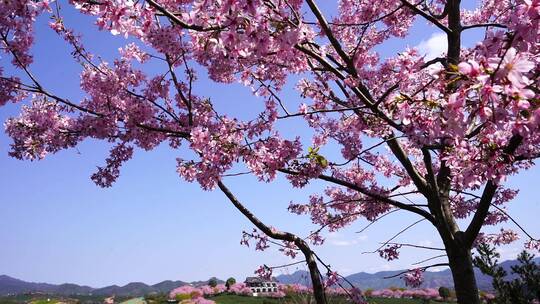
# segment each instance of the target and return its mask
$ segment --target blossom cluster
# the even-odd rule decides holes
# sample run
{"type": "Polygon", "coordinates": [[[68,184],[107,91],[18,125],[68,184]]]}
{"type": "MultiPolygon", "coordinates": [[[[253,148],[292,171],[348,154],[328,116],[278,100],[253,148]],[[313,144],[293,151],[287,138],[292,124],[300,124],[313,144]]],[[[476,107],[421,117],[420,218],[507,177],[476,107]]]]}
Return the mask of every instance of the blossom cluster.
{"type": "MultiPolygon", "coordinates": [[[[211,287],[207,285],[196,287],[189,285],[181,286],[172,290],[169,294],[169,298],[174,299],[182,299],[191,304],[193,300],[193,304],[198,303],[205,304],[201,301],[211,301],[204,298],[210,299],[214,296],[221,294],[232,294],[244,296],[252,296],[254,291],[244,283],[237,283],[232,285],[227,289],[224,284],[219,284],[215,287],[211,287]]],[[[300,284],[283,284],[277,283],[277,291],[267,292],[263,293],[263,297],[276,298],[283,298],[289,295],[308,295],[313,293],[313,288],[300,284]]],[[[333,286],[326,286],[325,291],[328,295],[332,296],[349,297],[354,296],[357,300],[353,303],[365,303],[363,295],[359,289],[355,288],[346,289],[341,287],[333,286]]]]}
{"type": "MultiPolygon", "coordinates": [[[[356,72],[342,80],[347,98],[336,103],[327,84],[330,76],[301,79],[297,87],[302,97],[309,98],[313,103],[303,103],[299,112],[316,132],[313,138],[316,147],[327,145],[329,138],[339,144],[344,160],[359,158],[372,166],[337,166],[320,155],[304,154],[299,138],[285,139],[275,128],[277,100],[268,88],[281,89],[288,74],[307,73],[310,68],[306,55],[316,51],[319,56],[328,56],[347,66],[333,48],[323,46],[318,50],[308,49],[321,29],[302,22],[298,13],[303,1],[277,2],[272,8],[259,1],[227,1],[223,5],[209,1],[161,1],[162,8],[173,10],[182,26],[176,27],[156,24],[156,6],[131,1],[73,2],[82,13],[96,16],[96,24],[102,29],[140,39],[141,45],[131,43],[120,50],[121,57],[112,64],[87,62],[81,77],[81,87],[88,95],[79,106],[66,100],[53,100],[69,107],[55,109],[57,118],[65,111],[80,110],[80,116],[71,115],[71,128],[51,128],[48,140],[38,139],[32,132],[17,129],[29,124],[10,123],[10,134],[16,141],[31,142],[43,141],[40,148],[32,144],[14,144],[13,155],[35,158],[69,147],[88,137],[119,141],[123,145],[130,143],[149,151],[165,140],[176,148],[180,139],[189,140],[191,149],[200,156],[199,160],[178,160],[178,173],[187,180],[199,182],[203,189],[213,189],[218,179],[240,161],[262,181],[272,181],[280,168],[291,167],[300,173],[288,176],[293,185],[302,186],[326,170],[377,195],[387,196],[391,188],[381,187],[374,177],[381,171],[388,178],[398,177],[401,186],[412,183],[403,169],[384,153],[362,150],[366,137],[385,138],[392,129],[383,121],[395,120],[394,128],[403,134],[402,145],[413,161],[422,145],[437,146],[442,142],[445,147],[433,165],[436,174],[441,161],[451,168],[454,190],[475,189],[489,180],[498,182],[528,164],[507,160],[504,150],[513,134],[523,137],[517,153],[525,158],[536,154],[540,138],[535,131],[540,120],[536,93],[531,89],[537,82],[537,38],[530,29],[538,24],[538,6],[525,1],[511,9],[487,1],[478,11],[464,12],[466,22],[489,20],[499,11],[498,21],[508,29],[487,29],[487,38],[478,45],[465,51],[460,63],[445,69],[425,70],[425,59],[413,48],[383,60],[374,49],[392,36],[404,37],[416,16],[397,1],[386,1],[375,8],[369,1],[348,1],[342,0],[331,29],[336,38],[341,40],[345,50],[355,54],[351,67],[356,72]],[[266,82],[264,88],[255,91],[266,102],[266,109],[254,119],[247,121],[216,114],[210,102],[192,93],[191,83],[195,78],[194,70],[186,69],[185,79],[175,77],[176,94],[169,96],[170,80],[150,77],[130,64],[131,59],[145,64],[151,57],[141,50],[142,44],[170,59],[173,68],[192,60],[208,68],[211,79],[221,82],[239,81],[253,87],[260,82],[266,82]],[[345,109],[367,106],[354,92],[359,86],[372,88],[371,96],[382,96],[376,115],[347,115],[345,109]],[[444,89],[449,78],[455,89],[450,93],[444,89]],[[336,24],[365,24],[365,27],[341,26],[336,24]],[[388,79],[394,79],[397,87],[389,91],[392,84],[388,79]],[[356,41],[359,35],[363,37],[361,46],[356,41]]],[[[49,10],[47,1],[21,1],[4,6],[1,16],[17,16],[0,22],[12,36],[7,37],[7,51],[24,67],[31,61],[32,26],[36,16],[49,10]]],[[[320,208],[310,208],[314,222],[338,229],[363,216],[369,220],[389,210],[379,201],[352,193],[324,193],[337,202],[331,206],[339,213],[332,214],[320,208]],[[345,204],[345,200],[361,201],[363,204],[345,204]]],[[[77,57],[93,58],[73,32],[56,16],[51,27],[76,48],[77,57]]],[[[0,104],[20,100],[14,86],[2,78],[0,104]]],[[[458,210],[475,210],[476,199],[464,200],[456,194],[458,210]]],[[[423,174],[426,169],[421,162],[416,162],[417,170],[423,174]]],[[[495,215],[489,222],[501,221],[495,215]]],[[[330,188],[327,192],[344,191],[330,188]]]]}
{"type": "Polygon", "coordinates": [[[391,245],[387,245],[384,247],[378,250],[379,255],[383,258],[389,261],[400,258],[399,257],[399,251],[398,251],[401,247],[402,246],[397,244],[393,244],[391,245]]]}
{"type": "Polygon", "coordinates": [[[49,6],[51,1],[46,0],[42,1],[34,1],[16,0],[3,3],[0,9],[0,32],[2,36],[2,47],[0,51],[13,54],[13,58],[12,63],[18,67],[23,67],[27,66],[33,62],[33,58],[30,52],[34,39],[34,23],[37,17],[42,13],[50,10],[49,6]]]}
{"type": "Polygon", "coordinates": [[[475,242],[475,244],[489,243],[497,246],[509,244],[519,239],[519,235],[515,232],[511,230],[501,228],[499,233],[495,233],[491,234],[480,233],[475,242]]]}
{"type": "MultiPolygon", "coordinates": [[[[172,290],[169,294],[169,298],[183,298],[198,299],[206,297],[210,297],[221,294],[225,293],[246,296],[251,296],[254,292],[244,283],[235,283],[228,288],[223,284],[219,284],[214,287],[206,285],[196,287],[189,285],[181,286],[172,290]]],[[[279,284],[278,291],[265,293],[265,296],[270,297],[277,298],[281,298],[285,296],[284,291],[286,288],[279,284]]]]}
{"type": "Polygon", "coordinates": [[[429,288],[425,288],[423,289],[407,289],[403,290],[399,289],[385,289],[370,291],[369,295],[370,297],[391,298],[412,298],[421,299],[438,300],[442,300],[437,289],[429,288]]]}
{"type": "MultiPolygon", "coordinates": [[[[421,299],[441,301],[438,289],[430,288],[415,288],[411,289],[399,288],[390,288],[374,290],[369,289],[363,292],[356,288],[351,288],[347,289],[339,287],[332,287],[328,286],[325,290],[329,296],[349,297],[357,293],[360,300],[354,303],[364,303],[365,297],[374,298],[392,298],[415,299],[421,299]]],[[[174,289],[168,294],[171,299],[177,298],[186,301],[180,303],[199,304],[214,303],[210,297],[225,293],[246,296],[251,296],[254,292],[244,283],[237,283],[232,285],[228,289],[222,284],[212,287],[207,285],[196,287],[189,285],[185,285],[174,289]]],[[[313,292],[312,288],[306,286],[301,284],[278,284],[278,291],[265,293],[264,297],[282,298],[288,295],[299,295],[303,294],[307,295],[313,292]]],[[[486,299],[492,299],[494,295],[487,293],[483,293],[486,299]]]]}
{"type": "Polygon", "coordinates": [[[403,275],[403,279],[406,285],[412,287],[418,287],[423,283],[424,279],[423,275],[425,270],[420,268],[416,268],[409,271],[403,275]]]}
{"type": "MultiPolygon", "coordinates": [[[[58,9],[51,10],[49,1],[15,0],[4,2],[0,8],[1,54],[8,54],[16,73],[6,74],[7,69],[0,68],[0,107],[10,102],[23,103],[18,116],[8,119],[4,126],[12,141],[10,155],[20,159],[36,160],[76,145],[89,138],[111,143],[110,155],[91,178],[100,187],[110,187],[119,177],[122,164],[130,159],[136,149],[150,151],[165,143],[176,151],[183,143],[191,154],[177,160],[177,172],[185,181],[198,183],[205,190],[213,190],[225,176],[237,175],[233,170],[240,167],[263,182],[271,182],[283,171],[293,187],[302,188],[315,178],[328,182],[322,192],[312,193],[306,203],[291,202],[290,212],[309,216],[318,229],[308,239],[314,244],[323,244],[322,230],[337,231],[361,219],[373,222],[411,200],[408,195],[422,194],[426,204],[432,201],[427,192],[438,188],[437,174],[449,183],[441,199],[448,199],[450,222],[477,214],[481,200],[477,194],[485,184],[498,186],[482,225],[497,225],[509,219],[504,206],[518,194],[501,186],[508,177],[531,167],[540,155],[540,55],[540,6],[536,0],[497,1],[483,0],[475,10],[461,9],[460,31],[483,27],[484,37],[470,48],[459,45],[431,61],[413,47],[386,58],[379,53],[380,46],[393,37],[407,37],[416,18],[422,18],[421,7],[399,1],[341,0],[329,23],[312,3],[301,0],[277,1],[247,0],[208,1],[180,0],[136,1],[129,0],[69,1],[80,12],[94,17],[97,28],[133,39],[109,62],[91,53],[82,42],[82,38],[65,24],[58,9]],[[83,96],[78,102],[61,97],[42,85],[31,71],[34,22],[42,13],[51,16],[50,28],[67,42],[75,61],[81,65],[80,86],[83,96]],[[210,80],[221,83],[238,82],[252,90],[261,107],[256,111],[239,115],[227,109],[219,112],[213,101],[196,91],[198,75],[196,67],[201,67],[210,80]],[[296,113],[289,111],[280,96],[292,80],[301,102],[296,113]],[[309,137],[293,128],[286,133],[278,122],[300,116],[310,128],[309,137]],[[165,68],[155,73],[156,61],[165,68]]],[[[444,1],[431,1],[429,13],[442,15],[441,21],[427,20],[450,33],[444,1]]],[[[478,238],[499,245],[516,240],[516,233],[505,230],[495,235],[480,234],[478,238]]],[[[244,236],[243,245],[255,238],[258,251],[268,248],[268,237],[256,233],[244,236]]],[[[388,261],[399,257],[397,246],[390,246],[378,251],[388,261]]],[[[420,269],[403,276],[410,286],[421,283],[420,269]]],[[[298,251],[292,243],[284,243],[282,253],[294,258],[298,251]]],[[[429,211],[408,205],[419,214],[440,217],[431,207],[429,211]]],[[[537,242],[528,242],[527,247],[538,248],[537,242]]]]}
{"type": "MultiPolygon", "coordinates": [[[[445,300],[440,295],[438,289],[430,288],[403,289],[401,288],[385,288],[387,289],[373,290],[369,290],[365,292],[366,296],[370,297],[379,298],[403,298],[432,300],[437,301],[441,301],[445,300]]],[[[481,295],[482,300],[487,301],[487,303],[495,298],[494,294],[486,292],[482,292],[481,295]]]]}

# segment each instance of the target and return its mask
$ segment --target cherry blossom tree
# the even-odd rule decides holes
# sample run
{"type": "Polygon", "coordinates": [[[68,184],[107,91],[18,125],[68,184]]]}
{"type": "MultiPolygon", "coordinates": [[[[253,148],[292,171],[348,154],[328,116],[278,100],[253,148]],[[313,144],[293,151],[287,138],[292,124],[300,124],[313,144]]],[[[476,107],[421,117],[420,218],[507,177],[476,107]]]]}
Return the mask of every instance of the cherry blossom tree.
{"type": "MultiPolygon", "coordinates": [[[[177,161],[177,173],[188,182],[198,182],[203,190],[221,189],[231,203],[261,231],[245,234],[244,244],[255,237],[258,249],[266,249],[270,238],[278,241],[285,255],[303,254],[309,269],[317,303],[325,303],[324,287],[338,282],[338,275],[329,268],[326,282],[322,280],[318,266],[326,267],[309,246],[323,243],[322,230],[336,231],[361,219],[373,222],[397,210],[409,211],[433,225],[444,245],[443,251],[452,272],[459,303],[480,303],[470,252],[477,242],[507,243],[517,239],[517,233],[505,228],[498,234],[482,234],[482,227],[512,221],[528,236],[527,248],[540,249],[540,243],[520,227],[505,210],[505,206],[518,192],[504,187],[505,178],[531,168],[540,152],[539,54],[540,0],[483,0],[475,10],[463,9],[460,0],[385,0],[376,2],[364,0],[338,0],[335,15],[330,19],[314,0],[70,0],[81,13],[94,16],[99,29],[136,40],[120,49],[118,58],[109,64],[88,51],[79,35],[63,22],[59,3],[46,1],[8,0],[0,6],[0,32],[3,52],[9,55],[13,66],[24,73],[23,79],[0,70],[0,106],[10,102],[24,103],[18,116],[6,121],[6,133],[13,139],[10,155],[19,159],[37,160],[93,137],[113,144],[109,157],[91,178],[99,187],[110,187],[119,176],[122,164],[131,158],[135,147],[149,151],[163,142],[178,150],[183,143],[195,156],[177,161]],[[235,175],[239,165],[262,182],[270,182],[282,173],[294,187],[302,188],[313,179],[327,183],[325,191],[311,195],[308,203],[291,203],[290,212],[309,215],[318,228],[305,239],[263,223],[247,209],[224,183],[225,177],[235,175]],[[52,88],[45,88],[31,71],[34,21],[44,13],[52,18],[50,26],[72,51],[73,59],[82,66],[80,87],[87,97],[75,102],[55,94],[52,88]],[[224,83],[240,82],[254,91],[255,99],[264,103],[264,109],[247,120],[216,111],[211,100],[192,88],[198,77],[193,66],[205,67],[212,81],[224,83]],[[426,22],[447,37],[448,47],[444,55],[429,61],[415,49],[396,50],[397,56],[382,58],[376,49],[390,39],[425,35],[412,29],[414,21],[426,22]],[[312,131],[311,145],[306,145],[299,134],[281,134],[278,121],[304,119],[312,131]],[[290,102],[279,97],[292,75],[300,79],[295,87],[305,102],[290,112],[290,102]],[[460,40],[464,32],[475,29],[485,34],[474,47],[465,47],[460,40]],[[162,65],[163,73],[151,74],[142,68],[151,61],[162,65]],[[329,159],[322,151],[338,147],[341,158],[329,159]],[[410,194],[422,197],[422,202],[410,200],[410,194]],[[468,220],[466,227],[459,227],[458,220],[468,220]]],[[[396,259],[404,244],[387,242],[377,251],[383,258],[396,259]]],[[[420,284],[425,266],[405,274],[404,278],[411,286],[420,284]]],[[[271,267],[259,270],[264,275],[271,267]]]]}

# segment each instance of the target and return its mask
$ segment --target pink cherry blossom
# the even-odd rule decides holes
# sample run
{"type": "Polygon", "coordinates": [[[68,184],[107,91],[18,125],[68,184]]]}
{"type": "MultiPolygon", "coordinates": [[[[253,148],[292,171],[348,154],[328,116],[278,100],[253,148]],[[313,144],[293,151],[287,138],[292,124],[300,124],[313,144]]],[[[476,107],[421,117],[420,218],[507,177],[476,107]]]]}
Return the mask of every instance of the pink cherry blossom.
{"type": "Polygon", "coordinates": [[[135,59],[136,60],[141,63],[143,63],[149,59],[149,55],[145,52],[141,51],[139,47],[133,43],[131,43],[122,48],[120,48],[119,51],[123,58],[127,60],[135,59]]]}
{"type": "MultiPolygon", "coordinates": [[[[506,179],[532,167],[540,154],[539,59],[540,3],[535,0],[502,1],[484,0],[471,9],[444,1],[416,4],[412,1],[382,0],[375,5],[369,0],[340,0],[331,11],[311,0],[269,1],[228,0],[224,1],[164,0],[155,1],[107,0],[97,2],[73,0],[68,4],[89,17],[98,29],[130,39],[113,57],[93,54],[84,42],[95,43],[75,31],[47,1],[13,0],[0,6],[0,35],[6,67],[0,68],[0,107],[13,102],[20,104],[20,111],[5,123],[6,132],[12,139],[9,155],[19,159],[38,160],[89,139],[102,141],[112,146],[109,156],[91,178],[99,187],[110,187],[121,175],[121,165],[131,159],[134,151],[150,151],[162,146],[179,152],[175,170],[184,181],[198,183],[203,190],[223,189],[224,180],[246,174],[263,183],[278,181],[281,174],[294,187],[310,191],[305,200],[291,202],[289,212],[307,216],[314,226],[307,237],[273,240],[259,230],[243,234],[241,244],[265,251],[274,243],[282,253],[294,259],[300,253],[297,240],[305,240],[316,246],[322,244],[326,234],[363,222],[373,223],[397,210],[409,210],[436,227],[445,246],[461,247],[469,254],[475,240],[504,245],[518,239],[518,235],[507,228],[491,234],[480,230],[485,226],[508,222],[507,205],[518,193],[503,187],[506,179]],[[46,87],[32,67],[36,19],[49,18],[49,30],[63,39],[75,63],[81,66],[79,99],[74,100],[58,95],[62,90],[46,87]],[[446,36],[449,46],[441,56],[429,61],[419,49],[406,47],[386,52],[393,38],[415,37],[420,42],[427,33],[411,26],[419,21],[429,23],[446,36]],[[200,89],[205,82],[243,86],[254,95],[244,107],[222,107],[226,95],[211,99],[200,89]],[[470,47],[460,42],[463,35],[472,28],[483,32],[470,47]]],[[[399,258],[398,245],[383,246],[377,253],[388,260],[399,258]]],[[[422,282],[422,269],[414,269],[403,278],[414,287],[422,282]]],[[[537,249],[537,242],[530,240],[525,246],[537,249]]],[[[416,293],[431,297],[430,290],[420,290],[416,293]]],[[[270,267],[257,270],[262,275],[268,275],[270,267]]],[[[458,297],[476,293],[457,291],[458,297]]],[[[56,56],[52,51],[43,56],[56,56]]]]}
{"type": "Polygon", "coordinates": [[[404,275],[403,278],[407,286],[416,287],[420,286],[423,282],[424,278],[423,277],[424,270],[420,269],[421,268],[417,268],[412,270],[411,270],[404,275]]]}
{"type": "Polygon", "coordinates": [[[507,50],[505,55],[500,62],[494,62],[489,66],[495,70],[499,67],[501,75],[505,75],[512,85],[518,88],[521,88],[529,84],[529,80],[525,75],[532,70],[535,66],[534,62],[530,61],[525,57],[521,54],[518,54],[516,49],[512,47],[507,50]]]}
{"type": "Polygon", "coordinates": [[[379,255],[383,258],[389,261],[391,261],[399,258],[399,254],[398,249],[402,248],[401,247],[401,245],[393,244],[395,245],[387,245],[383,248],[378,250],[379,255]]]}
{"type": "Polygon", "coordinates": [[[529,241],[525,243],[525,248],[531,250],[539,251],[540,253],[540,241],[538,240],[529,240],[529,241]]]}
{"type": "Polygon", "coordinates": [[[269,279],[272,277],[272,273],[273,273],[271,268],[265,265],[261,265],[254,273],[258,276],[265,279],[269,279]]]}

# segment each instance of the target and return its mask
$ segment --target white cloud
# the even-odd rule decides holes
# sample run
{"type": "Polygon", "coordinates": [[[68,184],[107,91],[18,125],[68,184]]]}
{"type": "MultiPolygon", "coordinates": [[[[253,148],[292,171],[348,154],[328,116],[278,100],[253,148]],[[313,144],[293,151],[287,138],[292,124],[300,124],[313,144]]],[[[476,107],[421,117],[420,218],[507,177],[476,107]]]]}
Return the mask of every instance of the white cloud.
{"type": "Polygon", "coordinates": [[[417,191],[417,187],[412,184],[402,187],[398,188],[393,194],[397,194],[396,195],[400,194],[404,194],[402,197],[405,197],[412,202],[420,204],[425,201],[425,198],[422,194],[418,193],[405,194],[404,193],[413,192],[413,191],[417,191]]]}
{"type": "Polygon", "coordinates": [[[358,237],[354,238],[347,239],[346,236],[340,233],[336,232],[332,232],[328,234],[327,238],[327,242],[332,245],[337,246],[350,246],[355,245],[368,239],[368,236],[364,234],[360,234],[358,237]]]}
{"type": "Polygon", "coordinates": [[[443,271],[448,269],[448,267],[432,267],[434,268],[430,268],[429,271],[434,272],[438,272],[443,271]]]}
{"type": "Polygon", "coordinates": [[[342,235],[340,233],[333,231],[335,232],[330,232],[327,234],[327,238],[330,239],[342,238],[342,235]]]}
{"type": "Polygon", "coordinates": [[[516,259],[518,254],[522,251],[523,248],[513,245],[509,245],[511,246],[501,247],[497,248],[497,250],[501,256],[499,261],[512,260],[516,259]]]}
{"type": "Polygon", "coordinates": [[[416,47],[420,53],[426,56],[425,59],[428,60],[438,57],[447,51],[447,39],[446,34],[442,33],[433,33],[429,39],[421,41],[416,47]]]}
{"type": "Polygon", "coordinates": [[[343,240],[332,240],[331,239],[330,244],[337,246],[350,246],[358,243],[357,242],[356,240],[349,240],[351,241],[343,240]]]}
{"type": "Polygon", "coordinates": [[[358,236],[358,240],[361,241],[366,241],[368,238],[369,237],[365,234],[361,234],[358,236]]]}
{"type": "Polygon", "coordinates": [[[355,244],[355,241],[353,240],[345,240],[343,235],[341,233],[335,232],[329,232],[327,236],[327,242],[332,245],[337,246],[349,246],[355,244]]]}
{"type": "Polygon", "coordinates": [[[368,268],[367,271],[368,273],[372,273],[382,271],[387,271],[396,269],[396,267],[397,266],[386,263],[384,264],[380,264],[376,266],[368,268]]]}

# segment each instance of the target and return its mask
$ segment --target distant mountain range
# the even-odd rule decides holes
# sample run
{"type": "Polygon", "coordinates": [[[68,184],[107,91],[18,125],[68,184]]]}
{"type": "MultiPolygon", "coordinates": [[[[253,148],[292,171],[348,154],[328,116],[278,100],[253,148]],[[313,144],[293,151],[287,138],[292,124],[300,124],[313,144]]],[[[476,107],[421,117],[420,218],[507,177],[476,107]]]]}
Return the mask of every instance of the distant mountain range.
{"type": "MultiPolygon", "coordinates": [[[[194,282],[174,281],[168,280],[153,285],[149,285],[139,282],[133,282],[123,286],[114,285],[101,288],[95,288],[68,283],[59,285],[44,283],[27,282],[4,275],[0,275],[0,296],[4,295],[21,294],[33,292],[40,292],[49,294],[64,295],[98,295],[108,296],[112,295],[121,296],[140,296],[152,293],[168,293],[174,288],[189,284],[196,286],[206,285],[209,281],[198,281],[194,282]]],[[[374,289],[381,289],[391,287],[404,287],[403,280],[398,277],[387,279],[384,278],[398,274],[403,271],[397,271],[385,271],[374,273],[361,272],[347,276],[346,279],[361,289],[373,288],[374,289]]],[[[435,288],[442,286],[449,287],[453,287],[452,277],[449,269],[438,272],[434,272],[426,271],[424,275],[425,280],[422,287],[435,288]]],[[[286,284],[291,284],[295,283],[310,286],[310,281],[308,271],[297,271],[288,275],[280,275],[275,278],[280,282],[286,284]]],[[[481,274],[479,270],[475,269],[478,285],[481,290],[492,290],[490,277],[481,274]]],[[[510,274],[510,267],[519,263],[515,260],[509,260],[499,264],[510,274]]],[[[540,265],[540,258],[537,258],[534,261],[540,265]]],[[[221,280],[216,280],[220,283],[225,283],[221,280]]]]}
{"type": "MultiPolygon", "coordinates": [[[[388,277],[394,276],[404,271],[398,270],[396,271],[385,271],[374,273],[370,273],[362,272],[350,275],[346,277],[349,282],[361,289],[365,289],[369,288],[376,289],[381,289],[391,287],[405,287],[403,280],[399,277],[384,279],[388,277]]],[[[429,288],[437,288],[441,286],[449,287],[453,287],[453,282],[450,270],[446,270],[437,272],[427,271],[424,274],[424,282],[422,287],[429,288]]],[[[289,275],[282,275],[275,277],[279,282],[285,284],[293,284],[295,283],[310,286],[310,280],[308,271],[297,271],[289,275]]],[[[482,290],[492,290],[491,277],[482,274],[478,269],[475,269],[478,287],[482,290]]],[[[508,273],[511,273],[511,267],[518,264],[517,260],[510,260],[499,263],[508,273]]],[[[540,257],[533,260],[540,265],[540,257]]],[[[514,277],[510,274],[509,278],[514,277]]]]}
{"type": "MultiPolygon", "coordinates": [[[[397,271],[383,271],[375,273],[370,273],[362,272],[346,276],[347,281],[361,289],[365,289],[369,288],[376,289],[382,289],[392,287],[405,287],[403,280],[399,277],[391,277],[402,272],[402,270],[397,271]]],[[[441,286],[449,287],[453,286],[452,278],[449,270],[443,270],[445,271],[435,272],[426,271],[424,274],[424,282],[421,287],[430,288],[437,288],[441,286]]],[[[280,283],[289,284],[293,284],[295,283],[308,286],[311,285],[308,271],[299,270],[289,275],[282,275],[275,277],[280,283]]],[[[477,273],[477,278],[480,288],[486,290],[491,288],[491,282],[489,278],[477,273]]],[[[344,286],[348,285],[343,279],[340,283],[345,283],[344,286]]]]}
{"type": "MultiPolygon", "coordinates": [[[[206,285],[209,281],[199,281],[190,283],[182,281],[175,281],[167,280],[153,285],[149,285],[139,282],[133,282],[123,286],[113,285],[101,288],[94,288],[87,286],[82,286],[74,284],[63,284],[57,285],[53,284],[28,282],[13,278],[6,275],[0,275],[0,296],[5,295],[30,293],[31,292],[40,292],[49,294],[64,295],[102,295],[107,296],[111,295],[122,296],[140,296],[152,293],[168,293],[173,289],[184,285],[191,284],[195,286],[206,285]]],[[[218,283],[224,283],[224,282],[218,279],[218,283]]]]}

